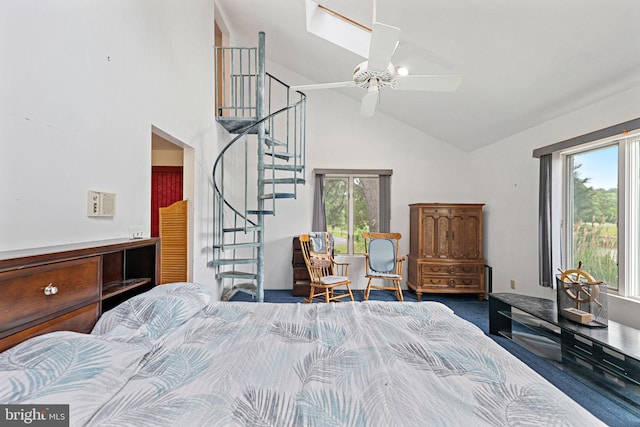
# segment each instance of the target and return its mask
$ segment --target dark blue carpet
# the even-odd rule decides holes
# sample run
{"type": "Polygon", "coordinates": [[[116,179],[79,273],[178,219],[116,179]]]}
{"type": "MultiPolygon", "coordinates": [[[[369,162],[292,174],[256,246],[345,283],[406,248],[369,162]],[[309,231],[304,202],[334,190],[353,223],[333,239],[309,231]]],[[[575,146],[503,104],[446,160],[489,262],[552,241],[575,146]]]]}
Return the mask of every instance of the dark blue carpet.
{"type": "MultiPolygon", "coordinates": [[[[446,295],[424,294],[421,299],[440,302],[448,306],[459,316],[475,324],[486,334],[500,345],[525,363],[574,400],[608,425],[613,427],[624,426],[640,426],[640,417],[634,415],[613,400],[609,399],[560,369],[550,362],[532,353],[508,339],[488,334],[489,326],[488,301],[479,301],[475,295],[446,295]]],[[[304,297],[293,297],[291,290],[265,290],[264,301],[275,303],[302,303],[304,297]]],[[[396,301],[394,293],[390,291],[378,291],[371,291],[370,300],[391,301],[396,301]]],[[[243,293],[236,293],[230,301],[251,301],[252,297],[243,293]]],[[[417,301],[415,292],[404,291],[404,301],[417,301]]],[[[363,291],[354,291],[354,298],[358,301],[363,301],[363,291]]]]}

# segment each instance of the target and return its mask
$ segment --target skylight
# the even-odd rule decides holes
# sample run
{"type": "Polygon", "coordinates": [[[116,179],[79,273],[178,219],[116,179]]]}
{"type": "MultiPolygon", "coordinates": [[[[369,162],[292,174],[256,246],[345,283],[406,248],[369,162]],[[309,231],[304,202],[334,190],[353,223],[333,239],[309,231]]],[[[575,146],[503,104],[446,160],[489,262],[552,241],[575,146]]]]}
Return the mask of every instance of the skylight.
{"type": "Polygon", "coordinates": [[[367,59],[371,33],[371,29],[334,11],[311,0],[306,0],[306,15],[307,31],[322,38],[361,56],[367,59]]]}

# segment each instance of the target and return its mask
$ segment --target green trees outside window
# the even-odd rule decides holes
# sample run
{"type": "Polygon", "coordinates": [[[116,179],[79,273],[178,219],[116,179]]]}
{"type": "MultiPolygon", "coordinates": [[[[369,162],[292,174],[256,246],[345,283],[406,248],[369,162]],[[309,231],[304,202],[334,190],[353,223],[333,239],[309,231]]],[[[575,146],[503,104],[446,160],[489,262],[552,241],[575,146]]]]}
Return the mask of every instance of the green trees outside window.
{"type": "Polygon", "coordinates": [[[327,222],[327,231],[334,236],[334,250],[336,254],[365,254],[364,242],[361,234],[366,231],[378,231],[379,215],[379,180],[377,176],[327,176],[324,185],[324,195],[325,211],[327,222]]]}
{"type": "Polygon", "coordinates": [[[568,156],[568,164],[572,174],[568,209],[570,213],[567,217],[572,223],[570,229],[572,235],[570,253],[568,259],[568,268],[577,268],[578,262],[582,261],[584,270],[588,272],[597,280],[602,280],[612,289],[618,289],[618,186],[617,182],[618,160],[618,145],[612,145],[607,147],[575,154],[568,156]]]}

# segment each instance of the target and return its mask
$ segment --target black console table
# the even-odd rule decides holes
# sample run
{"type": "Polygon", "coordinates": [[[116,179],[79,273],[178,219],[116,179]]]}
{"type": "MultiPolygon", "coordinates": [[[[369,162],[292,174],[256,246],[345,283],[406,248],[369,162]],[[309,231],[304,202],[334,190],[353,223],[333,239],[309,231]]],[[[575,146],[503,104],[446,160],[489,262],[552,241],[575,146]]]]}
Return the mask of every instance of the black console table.
{"type": "Polygon", "coordinates": [[[575,376],[583,382],[620,404],[631,412],[640,415],[640,331],[610,320],[607,328],[598,328],[586,327],[558,316],[556,301],[509,293],[492,293],[489,297],[489,330],[491,334],[503,336],[512,339],[515,331],[519,330],[544,338],[548,342],[555,344],[561,356],[561,363],[559,367],[575,376]],[[519,310],[515,312],[511,308],[519,310]]]}

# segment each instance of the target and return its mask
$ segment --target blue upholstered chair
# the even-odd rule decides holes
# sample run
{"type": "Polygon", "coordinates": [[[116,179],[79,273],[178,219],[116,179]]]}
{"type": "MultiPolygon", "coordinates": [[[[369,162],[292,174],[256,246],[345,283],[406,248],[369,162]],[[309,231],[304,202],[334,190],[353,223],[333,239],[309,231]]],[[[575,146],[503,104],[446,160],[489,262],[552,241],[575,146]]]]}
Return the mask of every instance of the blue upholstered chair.
{"type": "Polygon", "coordinates": [[[398,244],[401,237],[401,233],[386,233],[364,232],[363,237],[365,240],[366,273],[365,277],[369,279],[364,295],[364,300],[368,300],[371,289],[392,290],[395,292],[396,296],[399,301],[404,301],[401,287],[402,273],[402,267],[405,257],[398,257],[398,244]],[[381,280],[383,284],[372,284],[372,280],[381,280]]]}

